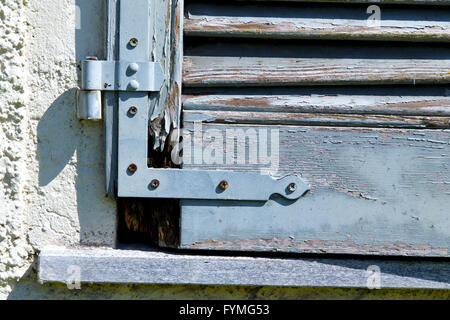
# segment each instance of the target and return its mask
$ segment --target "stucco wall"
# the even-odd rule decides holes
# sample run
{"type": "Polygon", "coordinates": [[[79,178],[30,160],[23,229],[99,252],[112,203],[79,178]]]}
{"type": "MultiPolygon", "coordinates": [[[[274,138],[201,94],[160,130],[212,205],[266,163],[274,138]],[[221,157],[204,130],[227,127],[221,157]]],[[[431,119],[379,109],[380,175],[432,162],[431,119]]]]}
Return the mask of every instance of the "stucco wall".
{"type": "Polygon", "coordinates": [[[1,0],[0,5],[1,32],[0,47],[0,203],[0,297],[5,298],[13,288],[15,283],[29,270],[39,249],[47,245],[61,245],[66,246],[84,244],[112,246],[115,240],[115,203],[105,198],[103,167],[103,131],[101,123],[80,123],[75,116],[75,103],[79,72],[78,61],[86,56],[103,56],[103,0],[47,0],[43,1],[1,0]]]}
{"type": "Polygon", "coordinates": [[[83,285],[82,291],[71,291],[62,285],[37,283],[35,271],[35,259],[41,248],[48,245],[75,246],[82,244],[113,246],[115,239],[115,203],[105,197],[104,186],[103,131],[101,123],[81,123],[75,117],[75,96],[79,73],[78,61],[87,56],[103,57],[103,0],[0,0],[0,227],[0,299],[47,298],[270,298],[376,298],[384,297],[402,298],[448,298],[448,291],[380,291],[333,289],[263,288],[188,286],[155,286],[83,285]]]}

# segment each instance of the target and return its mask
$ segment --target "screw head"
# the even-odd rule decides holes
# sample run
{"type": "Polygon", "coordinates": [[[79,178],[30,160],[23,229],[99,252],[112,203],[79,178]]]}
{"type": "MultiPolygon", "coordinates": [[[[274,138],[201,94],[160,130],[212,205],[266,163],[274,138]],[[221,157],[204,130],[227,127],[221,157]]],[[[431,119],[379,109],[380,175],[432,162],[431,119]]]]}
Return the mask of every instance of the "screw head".
{"type": "Polygon", "coordinates": [[[138,110],[137,107],[133,106],[131,106],[128,111],[129,114],[133,116],[137,114],[138,110]]]}
{"type": "Polygon", "coordinates": [[[128,67],[129,72],[133,73],[133,74],[138,72],[139,70],[139,65],[136,63],[131,63],[128,67]]]}
{"type": "Polygon", "coordinates": [[[135,164],[130,164],[128,167],[128,171],[131,173],[135,173],[137,170],[137,165],[135,164]]]}
{"type": "Polygon", "coordinates": [[[140,85],[138,81],[134,80],[132,80],[131,82],[130,80],[129,87],[130,89],[134,90],[138,90],[140,85]]]}
{"type": "Polygon", "coordinates": [[[151,181],[150,186],[154,189],[158,188],[160,185],[160,181],[156,179],[155,179],[151,181]]]}
{"type": "Polygon", "coordinates": [[[295,192],[297,188],[297,187],[296,183],[293,183],[289,184],[287,189],[291,192],[295,192]]]}
{"type": "Polygon", "coordinates": [[[129,44],[131,47],[135,47],[137,46],[139,41],[138,40],[137,38],[132,38],[129,40],[129,44]]]}
{"type": "Polygon", "coordinates": [[[220,182],[219,185],[219,189],[223,191],[227,189],[229,186],[228,182],[225,180],[224,180],[220,182]]]}

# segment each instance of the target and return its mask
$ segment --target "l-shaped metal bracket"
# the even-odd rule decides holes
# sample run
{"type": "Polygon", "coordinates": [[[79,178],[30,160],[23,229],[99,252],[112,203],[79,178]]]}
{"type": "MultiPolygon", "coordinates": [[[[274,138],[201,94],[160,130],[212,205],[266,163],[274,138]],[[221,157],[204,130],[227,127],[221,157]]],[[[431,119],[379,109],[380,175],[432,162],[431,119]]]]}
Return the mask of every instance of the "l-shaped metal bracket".
{"type": "Polygon", "coordinates": [[[153,27],[157,13],[150,0],[123,0],[114,8],[119,9],[120,23],[109,23],[110,27],[119,27],[112,32],[117,38],[117,54],[109,61],[98,61],[96,57],[88,58],[81,63],[82,75],[78,101],[78,118],[83,119],[98,120],[102,118],[101,91],[117,91],[117,106],[109,107],[109,112],[117,115],[117,191],[118,197],[223,200],[244,200],[267,201],[274,193],[292,200],[297,199],[309,191],[309,186],[297,176],[288,176],[277,180],[266,174],[255,172],[240,172],[207,170],[161,169],[148,167],[149,146],[148,137],[151,105],[149,101],[157,99],[158,94],[151,94],[160,90],[164,81],[168,81],[169,74],[164,75],[159,62],[151,62],[152,50],[151,33],[160,29],[153,27]]]}

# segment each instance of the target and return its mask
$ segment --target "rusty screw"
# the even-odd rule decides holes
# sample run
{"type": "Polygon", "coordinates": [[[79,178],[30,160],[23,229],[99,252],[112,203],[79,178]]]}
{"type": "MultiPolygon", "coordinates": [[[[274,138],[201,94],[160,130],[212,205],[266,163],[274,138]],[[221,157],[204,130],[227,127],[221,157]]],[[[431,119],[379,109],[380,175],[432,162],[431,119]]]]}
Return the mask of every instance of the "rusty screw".
{"type": "Polygon", "coordinates": [[[156,179],[155,179],[151,181],[150,186],[154,189],[158,188],[160,185],[160,181],[156,179]]]}
{"type": "Polygon", "coordinates": [[[128,113],[133,116],[136,115],[138,110],[137,107],[133,106],[129,108],[128,113]]]}
{"type": "Polygon", "coordinates": [[[220,190],[224,191],[225,190],[229,187],[229,185],[227,181],[225,180],[224,180],[220,182],[219,185],[220,190]]]}
{"type": "Polygon", "coordinates": [[[130,46],[134,48],[135,47],[137,47],[138,43],[139,42],[137,38],[131,38],[129,42],[130,46]]]}
{"type": "Polygon", "coordinates": [[[137,165],[135,164],[130,164],[128,167],[128,171],[131,173],[135,173],[137,170],[137,165]]]}

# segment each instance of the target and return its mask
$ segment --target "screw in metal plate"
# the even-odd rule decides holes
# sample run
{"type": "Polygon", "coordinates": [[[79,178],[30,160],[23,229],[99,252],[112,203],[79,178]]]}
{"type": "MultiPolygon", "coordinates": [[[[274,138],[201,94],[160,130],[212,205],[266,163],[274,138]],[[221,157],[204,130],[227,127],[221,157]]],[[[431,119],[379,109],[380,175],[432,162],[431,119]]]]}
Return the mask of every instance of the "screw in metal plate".
{"type": "Polygon", "coordinates": [[[135,164],[130,164],[128,167],[128,171],[131,173],[135,173],[137,170],[137,165],[135,164]]]}
{"type": "Polygon", "coordinates": [[[139,70],[139,65],[136,63],[131,63],[128,67],[128,72],[134,74],[138,72],[139,70]]]}
{"type": "Polygon", "coordinates": [[[224,180],[220,182],[219,185],[219,189],[223,191],[227,189],[229,186],[228,182],[225,180],[224,180]]]}
{"type": "Polygon", "coordinates": [[[136,115],[138,111],[137,107],[133,106],[131,106],[128,111],[129,115],[133,115],[132,116],[136,115]]]}
{"type": "Polygon", "coordinates": [[[150,186],[154,189],[158,188],[160,185],[160,181],[156,179],[155,179],[151,181],[150,186]]]}
{"type": "Polygon", "coordinates": [[[288,185],[288,190],[291,192],[295,192],[297,188],[297,187],[296,183],[292,183],[288,185]]]}
{"type": "Polygon", "coordinates": [[[137,46],[139,41],[138,40],[137,38],[131,38],[129,42],[129,44],[131,47],[135,47],[137,46]]]}
{"type": "Polygon", "coordinates": [[[129,89],[134,90],[138,90],[140,86],[139,82],[135,80],[131,80],[133,81],[130,81],[129,85],[129,89]]]}

